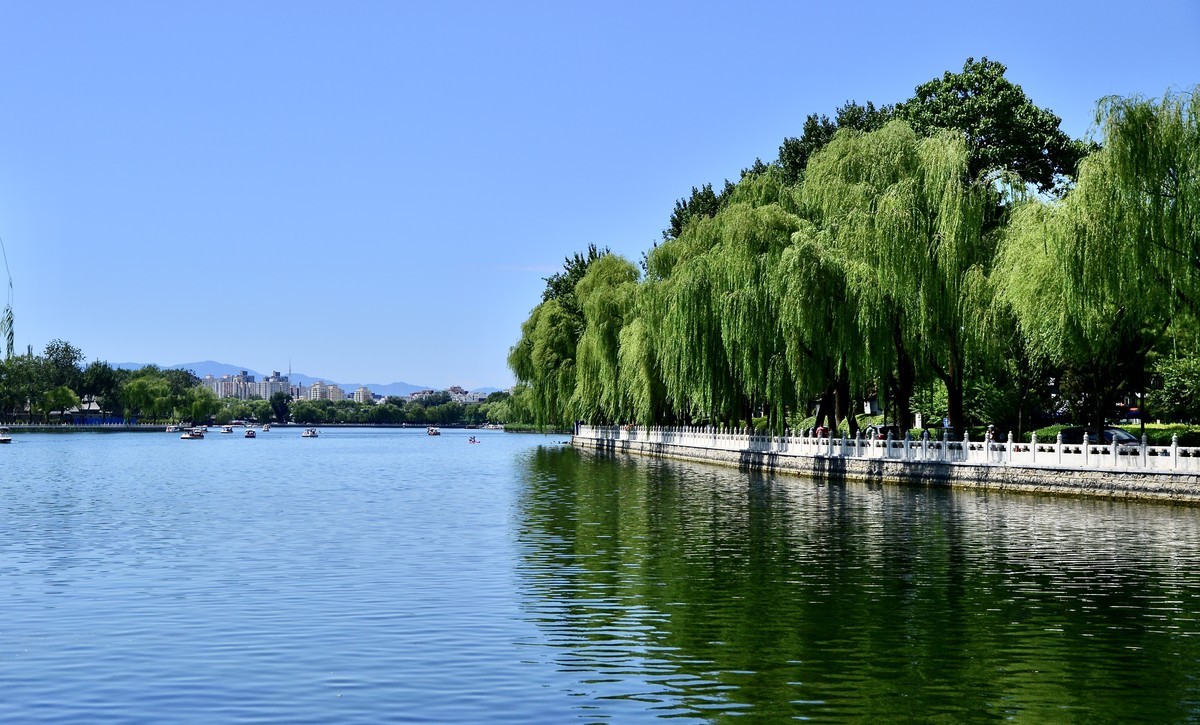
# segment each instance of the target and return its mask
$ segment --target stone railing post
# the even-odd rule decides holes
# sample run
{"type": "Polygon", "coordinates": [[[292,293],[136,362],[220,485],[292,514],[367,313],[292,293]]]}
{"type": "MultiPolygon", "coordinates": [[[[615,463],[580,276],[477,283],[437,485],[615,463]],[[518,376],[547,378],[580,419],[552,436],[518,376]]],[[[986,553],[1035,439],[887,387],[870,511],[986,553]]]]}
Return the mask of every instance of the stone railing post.
{"type": "Polygon", "coordinates": [[[1111,448],[1111,453],[1112,465],[1115,469],[1118,465],[1118,445],[1115,436],[1114,437],[1110,444],[1111,448]]]}
{"type": "Polygon", "coordinates": [[[1148,443],[1147,436],[1143,434],[1140,447],[1140,464],[1143,469],[1148,468],[1148,454],[1147,447],[1148,443]]]}
{"type": "Polygon", "coordinates": [[[963,460],[969,462],[970,460],[970,450],[969,431],[964,429],[962,445],[962,451],[963,460]]]}
{"type": "Polygon", "coordinates": [[[1056,460],[1057,465],[1061,466],[1062,462],[1062,436],[1061,431],[1056,434],[1056,442],[1057,462],[1056,460]]]}
{"type": "Polygon", "coordinates": [[[892,434],[889,430],[885,443],[884,458],[890,459],[891,457],[892,444],[893,440],[892,434]]]}
{"type": "Polygon", "coordinates": [[[1032,457],[1032,461],[1035,465],[1037,463],[1038,441],[1036,432],[1031,433],[1031,442],[1030,449],[1032,457]]]}
{"type": "Polygon", "coordinates": [[[1014,446],[1014,435],[1011,429],[1008,433],[1007,444],[1007,463],[1011,464],[1013,460],[1014,446]]]}
{"type": "Polygon", "coordinates": [[[1178,470],[1178,435],[1173,433],[1171,443],[1171,454],[1172,470],[1178,470]]]}

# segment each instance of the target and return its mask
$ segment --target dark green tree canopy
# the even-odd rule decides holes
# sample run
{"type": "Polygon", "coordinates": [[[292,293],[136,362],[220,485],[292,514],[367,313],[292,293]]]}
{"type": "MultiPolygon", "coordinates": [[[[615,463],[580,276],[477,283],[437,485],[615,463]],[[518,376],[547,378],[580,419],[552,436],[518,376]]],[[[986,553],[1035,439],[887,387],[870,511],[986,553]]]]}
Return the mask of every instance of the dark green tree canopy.
{"type": "Polygon", "coordinates": [[[47,344],[44,353],[48,366],[47,372],[51,386],[65,386],[75,388],[79,387],[79,379],[82,374],[82,366],[85,360],[83,353],[78,347],[60,339],[55,339],[47,344]]]}
{"type": "MultiPolygon", "coordinates": [[[[664,241],[679,237],[690,220],[694,218],[712,218],[724,206],[735,185],[726,180],[724,187],[719,194],[714,191],[711,183],[705,184],[699,188],[692,186],[690,198],[677,200],[670,219],[669,227],[662,233],[664,241]]],[[[743,175],[761,172],[761,161],[751,169],[743,170],[743,175]]]]}
{"type": "Polygon", "coordinates": [[[947,72],[941,77],[917,86],[914,97],[896,107],[896,115],[905,120],[920,134],[928,135],[939,129],[951,129],[963,133],[971,156],[970,169],[973,176],[996,171],[1012,172],[1044,193],[1062,187],[1063,178],[1074,178],[1079,163],[1088,150],[1086,145],[1069,137],[1060,127],[1061,119],[1055,114],[1032,103],[1021,88],[1004,77],[1006,65],[983,57],[978,61],[968,57],[960,73],[947,72]]]}
{"type": "Polygon", "coordinates": [[[836,113],[834,121],[824,115],[811,114],[806,118],[800,138],[785,138],[779,150],[778,166],[783,170],[785,183],[795,183],[801,179],[810,157],[831,141],[837,130],[843,128],[866,132],[879,129],[894,116],[894,107],[887,105],[877,108],[869,100],[865,106],[848,100],[836,113]]]}
{"type": "Polygon", "coordinates": [[[543,279],[547,283],[542,296],[543,302],[555,299],[561,302],[565,298],[574,296],[575,287],[579,280],[585,275],[590,264],[597,259],[609,253],[609,248],[600,249],[594,244],[590,244],[585,252],[577,252],[572,256],[566,257],[564,261],[563,270],[543,279]]]}

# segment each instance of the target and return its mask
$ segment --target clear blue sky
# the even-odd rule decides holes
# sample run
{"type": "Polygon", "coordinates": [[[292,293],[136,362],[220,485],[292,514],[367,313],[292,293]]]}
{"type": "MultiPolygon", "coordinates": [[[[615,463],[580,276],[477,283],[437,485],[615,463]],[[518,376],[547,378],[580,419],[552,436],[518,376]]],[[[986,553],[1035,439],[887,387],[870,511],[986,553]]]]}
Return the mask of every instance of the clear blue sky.
{"type": "Polygon", "coordinates": [[[4,56],[0,66],[0,228],[13,278],[17,345],[40,351],[51,338],[68,339],[92,359],[170,364],[205,359],[323,376],[334,381],[507,387],[513,381],[504,360],[547,277],[567,255],[596,242],[636,261],[666,226],[674,201],[702,183],[733,179],[757,157],[773,161],[783,137],[798,135],[807,113],[830,113],[848,99],[886,104],[908,98],[914,86],[981,56],[1001,61],[1034,102],[1058,113],[1072,136],[1087,133],[1096,99],[1109,94],[1159,95],[1200,83],[1200,3],[1174,2],[845,3],[675,2],[354,2],[54,3],[2,2],[4,56]]]}

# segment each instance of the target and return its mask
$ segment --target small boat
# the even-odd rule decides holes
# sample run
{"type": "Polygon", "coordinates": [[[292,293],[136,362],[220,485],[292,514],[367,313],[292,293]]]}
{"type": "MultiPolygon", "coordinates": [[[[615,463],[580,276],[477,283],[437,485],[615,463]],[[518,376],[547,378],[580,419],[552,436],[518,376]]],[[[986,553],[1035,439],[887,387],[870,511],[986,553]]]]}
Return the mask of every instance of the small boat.
{"type": "Polygon", "coordinates": [[[307,428],[302,432],[302,437],[309,438],[313,438],[318,437],[319,434],[316,428],[307,428]]]}
{"type": "Polygon", "coordinates": [[[244,438],[256,438],[256,433],[254,429],[249,428],[245,430],[244,438]]]}
{"type": "Polygon", "coordinates": [[[166,429],[166,433],[177,433],[181,430],[179,426],[172,425],[168,425],[166,429]]]}
{"type": "Polygon", "coordinates": [[[269,432],[271,428],[270,423],[266,423],[262,425],[261,430],[264,432],[269,432]]]}
{"type": "Polygon", "coordinates": [[[9,444],[12,442],[12,438],[10,434],[10,429],[7,427],[0,427],[0,444],[9,444]]]}
{"type": "Polygon", "coordinates": [[[427,435],[432,436],[437,436],[441,435],[440,429],[436,427],[431,426],[427,428],[427,435]]]}
{"type": "Polygon", "coordinates": [[[196,427],[185,431],[181,434],[180,438],[185,440],[202,439],[204,438],[204,428],[196,427]]]}
{"type": "Polygon", "coordinates": [[[233,425],[226,425],[222,426],[221,433],[224,434],[233,434],[233,425]]]}

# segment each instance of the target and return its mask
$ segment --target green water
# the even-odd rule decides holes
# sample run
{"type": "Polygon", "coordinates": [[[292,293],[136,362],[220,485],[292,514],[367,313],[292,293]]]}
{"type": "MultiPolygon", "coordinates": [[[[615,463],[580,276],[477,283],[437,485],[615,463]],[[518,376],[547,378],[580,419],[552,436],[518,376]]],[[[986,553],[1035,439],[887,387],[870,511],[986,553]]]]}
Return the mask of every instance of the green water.
{"type": "Polygon", "coordinates": [[[580,691],[661,703],[666,692],[678,698],[674,710],[719,719],[739,713],[758,720],[977,722],[1171,722],[1200,720],[1197,677],[1200,673],[1200,517],[1195,509],[1091,500],[969,493],[911,487],[830,485],[689,464],[545,450],[533,458],[520,505],[527,596],[550,638],[563,648],[561,666],[597,674],[580,691]],[[648,677],[651,687],[635,691],[634,681],[648,677]]]}

